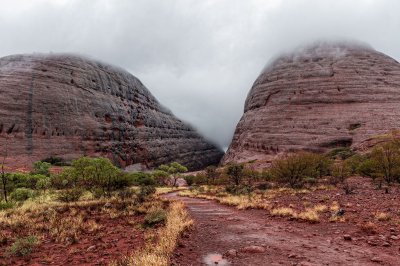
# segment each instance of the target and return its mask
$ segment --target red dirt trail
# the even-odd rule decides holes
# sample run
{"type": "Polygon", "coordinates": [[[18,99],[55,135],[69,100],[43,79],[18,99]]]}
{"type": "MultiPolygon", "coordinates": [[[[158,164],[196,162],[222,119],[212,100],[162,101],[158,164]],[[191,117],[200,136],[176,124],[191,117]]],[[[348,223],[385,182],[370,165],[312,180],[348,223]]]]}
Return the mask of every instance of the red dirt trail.
{"type": "Polygon", "coordinates": [[[309,224],[305,222],[292,221],[271,218],[266,210],[240,210],[211,201],[202,199],[182,197],[177,196],[177,193],[171,193],[165,197],[183,201],[195,223],[194,229],[182,238],[172,260],[172,265],[300,265],[400,265],[400,254],[398,249],[370,246],[366,243],[355,238],[350,241],[346,241],[343,236],[355,229],[347,225],[332,223],[309,224]]]}

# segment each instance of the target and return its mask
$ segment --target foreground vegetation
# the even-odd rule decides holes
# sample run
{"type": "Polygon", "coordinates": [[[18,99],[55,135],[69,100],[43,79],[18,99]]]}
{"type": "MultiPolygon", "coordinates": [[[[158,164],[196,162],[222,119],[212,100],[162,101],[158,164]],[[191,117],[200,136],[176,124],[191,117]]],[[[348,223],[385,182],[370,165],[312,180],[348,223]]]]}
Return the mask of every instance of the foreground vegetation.
{"type": "MultiPolygon", "coordinates": [[[[31,173],[2,173],[3,186],[0,207],[0,249],[3,255],[0,256],[0,264],[13,264],[21,259],[35,263],[52,263],[54,256],[61,255],[58,259],[66,259],[63,254],[73,252],[70,259],[76,259],[80,264],[82,259],[96,260],[96,254],[117,246],[119,251],[106,256],[108,261],[115,265],[168,265],[171,254],[182,231],[192,224],[182,204],[161,200],[157,195],[176,190],[176,179],[186,168],[176,163],[169,165],[150,173],[125,173],[113,165],[108,159],[83,157],[70,163],[57,173],[50,173],[51,163],[42,161],[35,163],[31,173]],[[78,258],[82,252],[88,253],[87,258],[78,258]],[[162,184],[167,184],[171,187],[155,188],[162,184]],[[132,255],[117,258],[127,253],[132,255]],[[113,235],[118,240],[113,240],[113,235]]],[[[77,262],[65,260],[65,264],[77,262]]],[[[100,260],[102,255],[98,254],[100,260]]]]}

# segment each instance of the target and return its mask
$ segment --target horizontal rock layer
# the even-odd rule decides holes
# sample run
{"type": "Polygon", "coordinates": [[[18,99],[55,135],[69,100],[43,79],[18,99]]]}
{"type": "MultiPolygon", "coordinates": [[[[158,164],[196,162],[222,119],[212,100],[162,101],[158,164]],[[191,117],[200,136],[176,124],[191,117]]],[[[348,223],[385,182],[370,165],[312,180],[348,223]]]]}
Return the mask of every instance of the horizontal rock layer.
{"type": "Polygon", "coordinates": [[[231,144],[223,160],[224,164],[231,161],[243,161],[261,158],[272,159],[276,154],[302,150],[309,150],[321,152],[337,147],[352,147],[356,149],[374,137],[400,127],[400,64],[393,59],[368,47],[352,44],[330,43],[321,43],[303,49],[291,54],[281,56],[265,69],[255,82],[246,100],[244,114],[238,124],[231,144]]]}
{"type": "Polygon", "coordinates": [[[0,58],[0,143],[4,151],[5,143],[8,142],[8,159],[20,166],[51,156],[58,156],[69,160],[83,155],[108,157],[122,167],[135,164],[140,164],[151,167],[176,160],[192,169],[198,169],[208,165],[218,163],[223,154],[219,149],[205,140],[189,126],[178,119],[162,106],[137,78],[121,69],[91,60],[71,55],[16,55],[0,58]]]}

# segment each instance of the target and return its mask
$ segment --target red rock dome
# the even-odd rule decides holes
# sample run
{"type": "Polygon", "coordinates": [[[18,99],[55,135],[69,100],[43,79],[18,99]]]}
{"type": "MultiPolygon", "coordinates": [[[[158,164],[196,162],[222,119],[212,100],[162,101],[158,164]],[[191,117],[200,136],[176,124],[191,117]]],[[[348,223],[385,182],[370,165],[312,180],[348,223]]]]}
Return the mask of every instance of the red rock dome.
{"type": "Polygon", "coordinates": [[[171,112],[164,108],[138,79],[124,70],[92,60],[72,55],[16,55],[0,58],[0,143],[4,152],[6,140],[8,140],[8,163],[23,167],[50,156],[62,157],[68,160],[84,155],[108,157],[121,166],[140,164],[150,167],[176,160],[192,169],[198,169],[208,165],[218,163],[223,154],[218,148],[208,142],[189,126],[174,116],[171,112]]]}
{"type": "Polygon", "coordinates": [[[351,147],[356,148],[375,136],[400,128],[400,63],[384,54],[362,45],[345,43],[318,43],[289,54],[283,55],[268,65],[256,80],[247,97],[243,116],[238,124],[231,144],[223,160],[224,164],[231,161],[245,161],[261,158],[273,158],[276,154],[300,150],[325,151],[338,147],[351,147]]]}

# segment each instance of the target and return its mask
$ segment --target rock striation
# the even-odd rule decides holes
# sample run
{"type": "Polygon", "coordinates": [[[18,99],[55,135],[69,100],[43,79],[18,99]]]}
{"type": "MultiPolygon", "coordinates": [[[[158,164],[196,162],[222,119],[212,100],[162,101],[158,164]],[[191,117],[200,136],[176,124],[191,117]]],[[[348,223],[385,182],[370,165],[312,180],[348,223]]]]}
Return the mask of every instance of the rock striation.
{"type": "Polygon", "coordinates": [[[139,164],[149,168],[176,160],[192,169],[199,169],[205,166],[218,163],[223,154],[220,149],[208,142],[189,126],[177,118],[159,103],[156,99],[137,78],[122,69],[85,58],[72,55],[51,54],[49,55],[12,55],[0,59],[0,142],[4,155],[5,143],[8,142],[8,155],[17,165],[23,167],[33,162],[51,156],[61,157],[68,160],[84,155],[93,156],[106,156],[122,167],[139,164]]]}
{"type": "Polygon", "coordinates": [[[280,56],[264,69],[255,82],[246,99],[244,113],[237,127],[231,144],[223,159],[223,163],[234,161],[245,161],[262,158],[269,160],[278,154],[303,150],[322,152],[338,147],[360,148],[374,137],[400,127],[400,64],[392,58],[369,47],[352,43],[327,43],[322,42],[300,49],[293,53],[280,56]]]}

